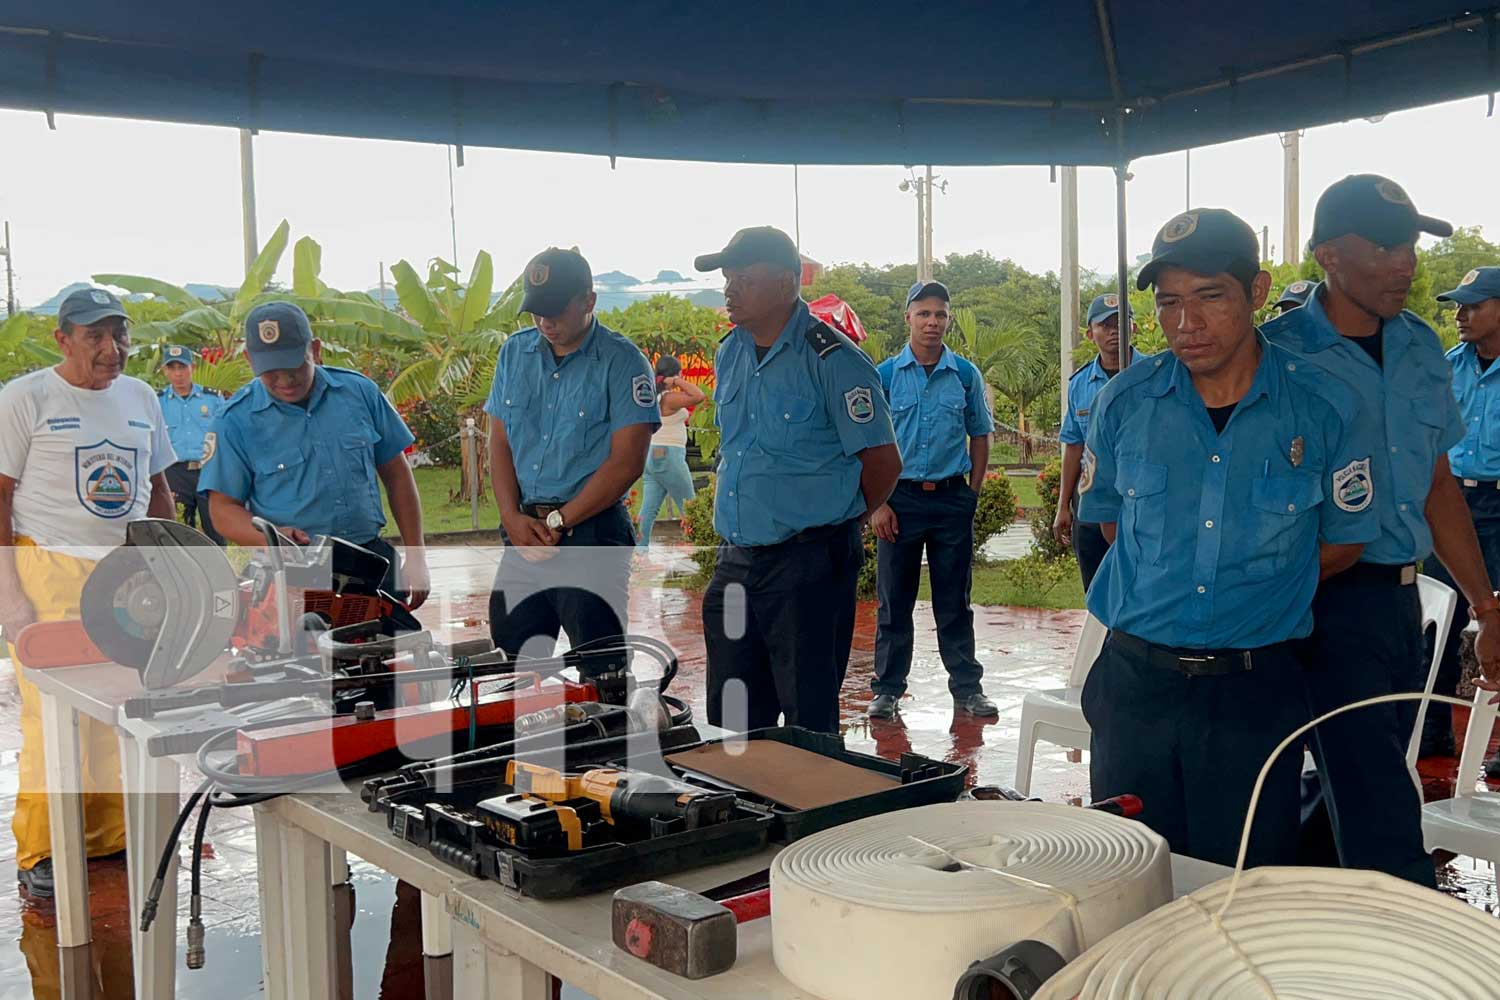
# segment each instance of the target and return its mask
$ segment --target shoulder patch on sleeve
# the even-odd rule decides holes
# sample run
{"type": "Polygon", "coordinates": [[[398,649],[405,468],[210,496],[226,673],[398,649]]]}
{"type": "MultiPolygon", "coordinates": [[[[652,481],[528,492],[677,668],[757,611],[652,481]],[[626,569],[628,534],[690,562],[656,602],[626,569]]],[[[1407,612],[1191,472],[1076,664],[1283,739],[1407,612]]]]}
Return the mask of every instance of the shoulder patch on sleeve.
{"type": "Polygon", "coordinates": [[[217,451],[217,433],[211,431],[205,433],[203,441],[203,450],[200,462],[205,465],[214,457],[217,451]]]}
{"type": "Polygon", "coordinates": [[[656,401],[654,381],[650,375],[641,374],[633,377],[632,382],[632,397],[637,404],[642,407],[652,407],[656,401]]]}
{"type": "Polygon", "coordinates": [[[804,335],[806,339],[820,359],[841,348],[842,342],[832,329],[822,322],[818,322],[809,328],[804,335]]]}
{"type": "Polygon", "coordinates": [[[1360,512],[1369,507],[1373,499],[1373,483],[1370,470],[1370,459],[1354,460],[1333,474],[1333,489],[1335,505],[1341,510],[1352,513],[1360,512]]]}
{"type": "Polygon", "coordinates": [[[870,388],[865,386],[857,386],[844,393],[846,411],[851,421],[858,424],[869,423],[874,417],[875,412],[870,388]]]}
{"type": "Polygon", "coordinates": [[[1088,492],[1094,484],[1097,461],[1096,457],[1091,448],[1085,446],[1082,458],[1078,490],[1080,495],[1088,492]]]}

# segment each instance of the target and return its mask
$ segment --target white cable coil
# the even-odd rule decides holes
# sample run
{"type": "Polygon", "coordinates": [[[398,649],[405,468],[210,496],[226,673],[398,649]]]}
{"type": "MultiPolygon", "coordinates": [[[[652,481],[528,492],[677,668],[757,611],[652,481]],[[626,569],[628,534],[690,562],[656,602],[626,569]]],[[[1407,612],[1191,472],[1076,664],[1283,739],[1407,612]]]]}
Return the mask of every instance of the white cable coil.
{"type": "Polygon", "coordinates": [[[1046,982],[1035,1000],[1324,1000],[1347,997],[1365,1000],[1477,1000],[1500,995],[1500,925],[1493,917],[1453,898],[1380,873],[1351,870],[1267,867],[1245,872],[1220,925],[1214,915],[1228,893],[1229,879],[1205,887],[1154,912],[1096,945],[1046,982]]]}
{"type": "Polygon", "coordinates": [[[1143,825],[1099,812],[1043,803],[963,802],[930,806],[871,817],[822,832],[790,846],[775,858],[770,873],[773,952],[777,967],[792,984],[825,1000],[863,1000],[874,996],[921,1000],[950,1000],[958,978],[971,963],[1027,938],[1048,944],[1068,961],[1111,933],[1172,899],[1170,855],[1166,842],[1143,825]]]}

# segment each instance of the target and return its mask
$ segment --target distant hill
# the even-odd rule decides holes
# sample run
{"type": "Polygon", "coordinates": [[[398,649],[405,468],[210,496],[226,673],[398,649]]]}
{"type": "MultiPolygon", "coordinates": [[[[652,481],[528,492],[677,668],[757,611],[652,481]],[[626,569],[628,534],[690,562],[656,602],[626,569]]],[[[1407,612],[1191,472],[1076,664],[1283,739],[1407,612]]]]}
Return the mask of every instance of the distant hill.
{"type": "Polygon", "coordinates": [[[596,287],[621,288],[642,284],[640,279],[620,271],[616,270],[595,275],[594,278],[596,287]]]}
{"type": "MultiPolygon", "coordinates": [[[[205,302],[214,302],[232,297],[237,292],[236,288],[199,283],[189,283],[183,286],[186,291],[205,302]]],[[[55,314],[61,303],[66,296],[79,289],[91,287],[90,282],[74,282],[65,286],[50,298],[40,303],[27,307],[29,311],[41,314],[55,314]]],[[[142,301],[148,299],[149,295],[135,293],[122,296],[127,301],[142,301]]]]}
{"type": "Polygon", "coordinates": [[[694,304],[715,309],[723,308],[725,301],[722,290],[702,290],[688,295],[687,299],[694,304]]]}
{"type": "Polygon", "coordinates": [[[655,278],[653,283],[661,284],[678,283],[686,283],[692,280],[683,276],[682,274],[674,270],[661,270],[655,278]]]}

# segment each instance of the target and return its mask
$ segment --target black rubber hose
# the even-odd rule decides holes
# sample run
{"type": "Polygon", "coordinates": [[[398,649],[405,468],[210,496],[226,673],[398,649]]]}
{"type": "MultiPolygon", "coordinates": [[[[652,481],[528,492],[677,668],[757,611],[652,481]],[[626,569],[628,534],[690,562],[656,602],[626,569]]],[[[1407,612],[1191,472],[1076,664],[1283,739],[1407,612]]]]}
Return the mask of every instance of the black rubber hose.
{"type": "Polygon", "coordinates": [[[155,876],[140,915],[140,931],[147,932],[155,918],[160,898],[171,862],[177,851],[181,832],[194,808],[214,784],[211,780],[206,780],[191,796],[184,808],[180,811],[161,853],[155,876]]]}

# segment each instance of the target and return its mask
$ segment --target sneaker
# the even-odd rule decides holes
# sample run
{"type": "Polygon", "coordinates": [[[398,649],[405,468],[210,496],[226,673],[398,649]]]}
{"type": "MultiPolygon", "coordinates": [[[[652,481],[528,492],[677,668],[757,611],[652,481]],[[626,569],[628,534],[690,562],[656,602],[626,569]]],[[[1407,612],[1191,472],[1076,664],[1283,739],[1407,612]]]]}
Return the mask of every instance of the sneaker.
{"type": "Polygon", "coordinates": [[[997,705],[980,691],[966,697],[953,699],[955,711],[965,712],[977,717],[988,718],[998,718],[1000,713],[997,705]]]}
{"type": "Polygon", "coordinates": [[[898,697],[891,694],[879,694],[870,703],[867,712],[868,717],[874,719],[890,719],[894,717],[897,709],[898,697]]]}
{"type": "Polygon", "coordinates": [[[17,876],[19,885],[31,898],[46,899],[53,898],[55,889],[52,860],[47,857],[28,870],[18,870],[17,876]]]}

